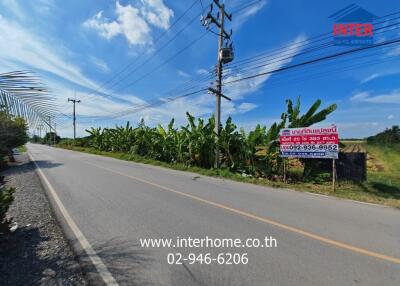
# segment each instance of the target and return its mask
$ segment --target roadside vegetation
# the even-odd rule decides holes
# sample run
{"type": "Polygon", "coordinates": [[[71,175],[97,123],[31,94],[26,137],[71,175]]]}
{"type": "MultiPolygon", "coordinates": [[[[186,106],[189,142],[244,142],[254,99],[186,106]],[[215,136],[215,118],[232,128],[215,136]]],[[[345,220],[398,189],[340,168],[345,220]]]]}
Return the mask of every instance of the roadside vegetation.
{"type": "MultiPolygon", "coordinates": [[[[28,122],[31,128],[34,128],[50,115],[53,108],[47,95],[47,90],[40,83],[38,77],[27,71],[12,71],[14,72],[0,73],[0,171],[4,170],[10,162],[14,162],[13,149],[18,148],[21,153],[25,150],[24,144],[28,141],[28,122]]],[[[11,218],[6,218],[6,213],[13,200],[14,188],[9,188],[5,187],[5,178],[0,175],[0,232],[5,233],[11,221],[11,218]]]]}
{"type": "MultiPolygon", "coordinates": [[[[0,110],[0,171],[6,168],[8,162],[14,162],[13,149],[23,145],[27,142],[28,138],[27,131],[27,126],[24,119],[20,117],[14,117],[10,115],[4,110],[0,110]]],[[[5,185],[5,180],[4,176],[0,176],[0,233],[4,233],[8,231],[8,227],[11,222],[11,218],[6,218],[6,214],[10,206],[14,199],[13,194],[16,191],[12,188],[7,188],[5,185]]]]}
{"type": "Polygon", "coordinates": [[[320,111],[321,101],[317,100],[305,113],[301,114],[299,98],[295,104],[287,99],[287,109],[281,116],[281,121],[273,124],[268,130],[265,126],[258,125],[247,134],[243,129],[238,130],[230,117],[221,127],[220,145],[222,169],[213,169],[215,143],[214,124],[214,117],[212,116],[206,120],[194,117],[187,112],[187,125],[180,128],[174,127],[174,119],[166,126],[148,127],[142,119],[138,127],[133,127],[128,123],[124,126],[117,126],[113,128],[92,128],[88,130],[89,136],[77,139],[75,143],[70,139],[62,139],[58,145],[63,148],[111,157],[119,159],[149,164],[198,173],[204,175],[221,177],[243,182],[306,191],[362,201],[400,207],[400,156],[395,144],[384,147],[363,141],[341,142],[341,148],[352,145],[363,146],[368,152],[368,181],[358,184],[347,182],[339,182],[336,192],[332,193],[331,178],[331,173],[303,172],[308,160],[288,159],[288,166],[287,182],[283,182],[283,160],[279,155],[279,133],[282,128],[291,127],[305,127],[324,121],[328,115],[336,109],[336,105],[332,105],[320,111]],[[314,175],[305,176],[310,173],[314,175]],[[385,167],[380,168],[380,164],[385,167]]]}
{"type": "MultiPolygon", "coordinates": [[[[91,136],[77,140],[75,146],[88,147],[101,152],[107,152],[122,153],[132,157],[141,157],[174,165],[212,169],[215,159],[216,134],[214,132],[214,115],[207,119],[197,118],[187,113],[187,125],[179,128],[174,127],[174,119],[172,119],[166,128],[160,125],[154,128],[147,126],[143,119],[137,128],[132,127],[129,122],[124,126],[117,126],[113,128],[92,128],[87,131],[91,136]]],[[[336,105],[332,105],[318,112],[321,103],[318,99],[302,116],[300,112],[300,98],[294,105],[291,100],[287,100],[287,111],[282,113],[280,122],[275,123],[268,129],[258,124],[253,131],[247,133],[242,129],[238,130],[230,116],[222,126],[220,130],[219,144],[221,152],[220,156],[222,169],[247,177],[271,179],[282,173],[282,159],[279,155],[279,133],[282,128],[308,126],[322,121],[332,112],[336,109],[336,105]]],[[[64,140],[61,144],[65,146],[73,146],[73,142],[64,140]]]]}

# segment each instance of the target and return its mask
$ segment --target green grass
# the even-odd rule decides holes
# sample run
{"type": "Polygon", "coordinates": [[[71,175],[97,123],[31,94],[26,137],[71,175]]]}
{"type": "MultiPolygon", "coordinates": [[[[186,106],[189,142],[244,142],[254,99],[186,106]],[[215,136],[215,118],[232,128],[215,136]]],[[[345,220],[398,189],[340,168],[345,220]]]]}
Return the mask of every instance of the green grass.
{"type": "Polygon", "coordinates": [[[371,145],[364,142],[353,142],[353,144],[360,144],[368,151],[367,172],[367,181],[361,184],[342,184],[338,190],[338,196],[352,199],[362,201],[383,204],[395,207],[400,208],[400,145],[387,146],[371,145]]]}
{"type": "MultiPolygon", "coordinates": [[[[341,198],[380,204],[400,208],[400,148],[396,147],[385,147],[373,146],[362,143],[369,153],[368,168],[368,180],[362,184],[344,183],[340,182],[337,187],[336,191],[332,193],[332,186],[330,182],[314,183],[305,183],[298,180],[293,180],[289,183],[284,183],[280,181],[273,181],[262,178],[244,177],[239,174],[231,172],[226,169],[205,169],[197,167],[191,167],[181,164],[172,164],[125,153],[97,151],[91,148],[68,146],[58,146],[58,147],[87,153],[105,156],[123,160],[160,166],[177,170],[192,172],[207,176],[224,178],[236,181],[261,185],[329,195],[341,198]]],[[[289,177],[296,178],[301,178],[302,170],[299,166],[290,170],[289,177]]]]}
{"type": "Polygon", "coordinates": [[[20,153],[24,153],[27,152],[27,149],[25,145],[23,145],[17,148],[20,153]]]}

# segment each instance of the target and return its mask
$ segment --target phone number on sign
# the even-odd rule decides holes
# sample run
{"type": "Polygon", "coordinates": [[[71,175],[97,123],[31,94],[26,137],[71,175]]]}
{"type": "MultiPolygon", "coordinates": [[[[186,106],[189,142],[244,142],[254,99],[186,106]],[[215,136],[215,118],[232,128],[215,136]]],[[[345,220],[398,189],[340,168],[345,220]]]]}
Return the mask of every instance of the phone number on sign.
{"type": "Polygon", "coordinates": [[[210,253],[201,254],[189,253],[188,255],[184,255],[180,253],[169,253],[167,256],[167,260],[168,264],[181,264],[185,263],[192,264],[205,264],[207,265],[212,264],[237,265],[242,264],[244,265],[248,263],[247,253],[218,253],[215,257],[210,253]]]}
{"type": "Polygon", "coordinates": [[[281,145],[281,151],[287,151],[291,150],[300,151],[338,151],[338,145],[336,144],[324,144],[316,145],[318,144],[310,145],[312,144],[309,144],[305,145],[281,145]]]}

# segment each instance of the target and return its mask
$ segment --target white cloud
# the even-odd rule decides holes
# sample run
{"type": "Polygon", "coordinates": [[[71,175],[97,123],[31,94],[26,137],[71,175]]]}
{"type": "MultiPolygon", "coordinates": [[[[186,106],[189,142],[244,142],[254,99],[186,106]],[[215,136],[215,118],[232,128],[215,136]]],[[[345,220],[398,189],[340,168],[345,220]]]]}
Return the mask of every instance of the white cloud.
{"type": "Polygon", "coordinates": [[[379,78],[387,76],[395,75],[400,73],[400,71],[395,69],[390,70],[386,69],[385,71],[374,73],[369,76],[366,77],[359,82],[362,84],[363,84],[373,80],[379,78]]]}
{"type": "Polygon", "coordinates": [[[356,94],[350,98],[350,100],[355,101],[365,102],[383,104],[400,104],[400,90],[395,90],[389,93],[385,94],[383,94],[371,95],[370,92],[361,92],[356,94]]]}
{"type": "Polygon", "coordinates": [[[5,7],[11,12],[18,18],[22,20],[23,20],[27,17],[26,16],[24,12],[19,3],[19,1],[15,0],[0,0],[1,4],[5,7]]]}
{"type": "Polygon", "coordinates": [[[143,6],[141,9],[142,11],[142,15],[144,15],[148,22],[157,27],[161,28],[165,30],[169,28],[170,24],[170,20],[174,15],[173,11],[166,6],[163,2],[163,0],[142,0],[143,6]]]}
{"type": "Polygon", "coordinates": [[[369,97],[369,92],[360,92],[356,94],[350,98],[350,100],[355,101],[361,101],[369,97]]]}
{"type": "Polygon", "coordinates": [[[196,97],[190,98],[183,98],[163,104],[163,105],[153,107],[148,109],[138,110],[134,110],[129,114],[119,119],[128,120],[135,122],[139,122],[141,118],[145,119],[146,124],[153,126],[160,123],[166,125],[173,117],[175,120],[175,125],[178,126],[187,124],[186,116],[186,112],[188,112],[196,117],[203,116],[213,113],[213,106],[214,102],[209,94],[205,94],[196,97]]]}
{"type": "Polygon", "coordinates": [[[208,75],[211,73],[205,69],[198,69],[197,71],[196,69],[196,74],[201,75],[208,75]]]}
{"type": "Polygon", "coordinates": [[[239,113],[245,113],[254,109],[258,106],[257,105],[253,103],[249,103],[246,102],[242,103],[238,106],[238,109],[237,107],[239,113]]]}
{"type": "Polygon", "coordinates": [[[0,60],[11,65],[19,66],[24,68],[28,67],[48,72],[76,84],[92,88],[97,86],[95,83],[83,75],[77,66],[67,63],[69,61],[63,56],[55,51],[64,49],[51,48],[55,45],[31,33],[27,30],[17,24],[7,20],[0,15],[0,60]]]}
{"type": "Polygon", "coordinates": [[[249,18],[257,13],[267,4],[267,0],[262,0],[250,6],[249,7],[242,10],[241,10],[239,14],[235,15],[235,18],[232,25],[233,25],[234,28],[238,28],[240,26],[249,18]]]}
{"type": "Polygon", "coordinates": [[[387,56],[400,56],[400,47],[397,47],[391,50],[387,53],[387,56]]]}
{"type": "Polygon", "coordinates": [[[106,18],[103,17],[103,11],[98,12],[94,17],[84,22],[84,26],[98,31],[101,36],[109,40],[114,37],[120,34],[124,35],[128,41],[132,45],[143,45],[151,43],[150,29],[145,20],[139,16],[139,10],[135,8],[130,5],[124,6],[120,5],[117,1],[116,8],[117,20],[111,22],[106,18]]]}
{"type": "MultiPolygon", "coordinates": [[[[161,123],[166,124],[174,116],[178,125],[186,123],[186,119],[185,110],[194,115],[203,117],[211,115],[215,110],[215,96],[208,94],[203,94],[196,97],[187,97],[164,104],[160,106],[133,113],[125,117],[125,119],[140,118],[146,118],[149,124],[161,123]]],[[[222,100],[222,114],[223,118],[231,115],[244,113],[252,110],[258,106],[254,104],[246,102],[237,105],[235,102],[241,99],[246,95],[256,91],[269,79],[270,75],[265,75],[250,80],[246,80],[232,85],[224,86],[223,93],[232,98],[232,101],[222,100]]],[[[279,68],[291,62],[295,54],[300,51],[299,42],[305,41],[305,37],[299,35],[292,43],[288,49],[291,55],[284,53],[278,56],[286,59],[280,62],[253,70],[251,74],[255,74],[272,70],[279,68]]],[[[227,81],[243,78],[244,74],[236,74],[224,80],[227,81]]],[[[205,70],[201,69],[196,71],[197,74],[209,73],[205,70]]]]}
{"type": "Polygon", "coordinates": [[[359,83],[363,84],[368,82],[372,80],[382,76],[383,75],[379,73],[375,73],[367,77],[360,81],[362,82],[359,83]]]}
{"type": "Polygon", "coordinates": [[[89,58],[92,63],[101,71],[104,73],[108,73],[110,70],[107,64],[107,63],[100,59],[93,56],[90,56],[89,58]]]}
{"type": "Polygon", "coordinates": [[[391,120],[395,118],[396,117],[392,114],[388,116],[387,119],[391,120]]]}
{"type": "Polygon", "coordinates": [[[178,70],[178,75],[182,77],[187,78],[191,76],[187,73],[181,70],[178,70]]]}
{"type": "Polygon", "coordinates": [[[129,4],[124,6],[117,1],[115,11],[116,19],[112,21],[103,16],[103,11],[98,12],[95,16],[89,19],[83,23],[84,26],[95,30],[103,37],[109,40],[118,35],[123,35],[127,40],[130,45],[148,46],[152,44],[151,29],[150,24],[156,27],[163,29],[169,28],[170,20],[173,16],[173,11],[166,6],[164,4],[162,0],[143,0],[139,3],[142,7],[136,7],[129,4]]]}
{"type": "Polygon", "coordinates": [[[48,15],[54,7],[55,3],[54,4],[54,0],[34,0],[36,1],[32,5],[36,12],[43,15],[48,15]]]}
{"type": "Polygon", "coordinates": [[[130,94],[127,94],[116,97],[102,97],[90,93],[79,91],[77,92],[62,85],[57,84],[56,82],[52,82],[52,88],[54,96],[55,104],[62,108],[61,113],[72,114],[72,104],[66,100],[75,96],[82,101],[77,106],[77,115],[82,116],[91,117],[95,116],[102,117],[111,117],[122,110],[124,110],[131,106],[142,105],[147,103],[138,97],[130,94]]]}
{"type": "MultiPolygon", "coordinates": [[[[95,102],[91,99],[86,97],[89,95],[85,93],[78,93],[78,96],[83,99],[79,105],[79,114],[82,116],[93,116],[104,117],[111,116],[120,111],[126,109],[129,105],[125,102],[117,102],[109,98],[101,97],[100,96],[96,97],[95,102]]],[[[145,102],[137,97],[125,95],[124,98],[127,101],[131,102],[132,105],[138,105],[145,104],[145,102]]]]}

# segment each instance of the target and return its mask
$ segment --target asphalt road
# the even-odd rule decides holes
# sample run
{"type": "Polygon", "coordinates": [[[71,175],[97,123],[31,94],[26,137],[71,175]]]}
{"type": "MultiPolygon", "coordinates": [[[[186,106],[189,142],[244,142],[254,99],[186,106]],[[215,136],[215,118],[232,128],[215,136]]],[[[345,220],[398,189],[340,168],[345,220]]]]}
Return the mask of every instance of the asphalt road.
{"type": "Polygon", "coordinates": [[[279,190],[213,178],[146,165],[37,145],[28,145],[28,150],[52,186],[71,217],[111,274],[120,285],[333,285],[400,285],[400,211],[395,209],[291,191],[279,190]],[[155,238],[189,238],[228,238],[239,239],[274,237],[277,241],[277,247],[241,248],[142,248],[138,239],[155,238]],[[167,260],[168,253],[181,253],[185,258],[189,253],[202,254],[211,253],[212,258],[227,252],[240,254],[247,253],[248,261],[247,265],[220,265],[215,261],[208,265],[187,261],[177,265],[168,265],[167,260]]]}

